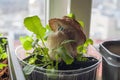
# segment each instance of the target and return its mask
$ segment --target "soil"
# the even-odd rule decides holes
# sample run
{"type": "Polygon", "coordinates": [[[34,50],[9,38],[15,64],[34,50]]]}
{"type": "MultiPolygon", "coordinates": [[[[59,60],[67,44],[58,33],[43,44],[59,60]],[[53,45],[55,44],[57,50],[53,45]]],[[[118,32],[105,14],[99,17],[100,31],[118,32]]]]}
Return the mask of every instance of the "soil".
{"type": "Polygon", "coordinates": [[[120,56],[120,44],[118,45],[112,45],[107,47],[109,51],[115,54],[120,56]]]}
{"type": "Polygon", "coordinates": [[[58,68],[60,70],[73,70],[83,68],[89,67],[89,66],[93,65],[98,62],[98,60],[92,57],[85,57],[89,60],[85,61],[78,61],[75,59],[73,63],[69,65],[66,65],[65,62],[60,62],[58,68]]]}
{"type": "MultiPolygon", "coordinates": [[[[74,62],[72,64],[68,65],[63,61],[61,61],[58,65],[58,70],[74,70],[82,68],[85,68],[90,66],[93,65],[98,62],[98,60],[92,57],[83,57],[88,59],[86,60],[88,61],[79,61],[75,59],[74,58],[74,62]]],[[[28,59],[34,55],[30,56],[24,59],[24,61],[25,61],[29,62],[26,60],[30,60],[28,59]]],[[[36,59],[35,64],[39,64],[42,63],[38,60],[37,61],[36,59]]],[[[44,56],[36,56],[40,58],[39,59],[40,59],[44,56]]],[[[44,68],[46,68],[45,66],[44,68]]]]}

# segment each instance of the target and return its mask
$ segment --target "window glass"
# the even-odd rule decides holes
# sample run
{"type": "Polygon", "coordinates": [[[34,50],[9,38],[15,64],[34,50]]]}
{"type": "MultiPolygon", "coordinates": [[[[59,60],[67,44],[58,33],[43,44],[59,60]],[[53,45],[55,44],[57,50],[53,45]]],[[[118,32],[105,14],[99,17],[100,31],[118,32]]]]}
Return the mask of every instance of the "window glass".
{"type": "Polygon", "coordinates": [[[19,44],[18,39],[19,41],[19,36],[23,36],[27,34],[29,34],[29,32],[24,28],[23,21],[26,16],[38,15],[41,19],[42,23],[45,24],[45,0],[0,0],[0,33],[4,34],[6,36],[10,36],[10,37],[14,42],[16,47],[19,44]]]}
{"type": "Polygon", "coordinates": [[[97,43],[99,43],[106,40],[120,39],[120,7],[119,3],[120,5],[120,0],[93,0],[92,11],[91,22],[90,37],[97,43]]]}

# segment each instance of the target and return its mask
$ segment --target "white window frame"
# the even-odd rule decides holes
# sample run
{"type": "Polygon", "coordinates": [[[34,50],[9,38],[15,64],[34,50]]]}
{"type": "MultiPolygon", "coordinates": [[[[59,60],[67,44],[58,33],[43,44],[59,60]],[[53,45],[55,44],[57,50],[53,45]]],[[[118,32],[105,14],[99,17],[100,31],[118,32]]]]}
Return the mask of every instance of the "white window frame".
{"type": "Polygon", "coordinates": [[[76,17],[76,19],[81,20],[84,22],[85,26],[84,30],[87,37],[89,37],[90,27],[91,14],[92,0],[46,0],[49,1],[47,6],[49,7],[47,7],[49,11],[48,12],[46,21],[47,21],[51,18],[59,17],[57,18],[59,18],[71,12],[72,13],[74,13],[76,17]]]}

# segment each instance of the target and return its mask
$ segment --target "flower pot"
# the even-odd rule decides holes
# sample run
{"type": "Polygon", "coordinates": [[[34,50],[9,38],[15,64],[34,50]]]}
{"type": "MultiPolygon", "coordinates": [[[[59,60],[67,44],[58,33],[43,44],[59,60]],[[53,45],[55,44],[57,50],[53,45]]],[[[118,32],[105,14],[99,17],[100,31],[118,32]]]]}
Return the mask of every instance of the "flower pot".
{"type": "Polygon", "coordinates": [[[107,41],[103,42],[101,45],[100,43],[100,48],[99,48],[101,53],[103,57],[103,62],[102,60],[103,68],[102,72],[103,80],[120,80],[120,41],[107,41]]]}
{"type": "MultiPolygon", "coordinates": [[[[62,64],[63,67],[59,67],[59,69],[64,67],[64,71],[63,69],[61,70],[49,70],[42,67],[35,67],[31,74],[27,76],[27,80],[96,80],[97,71],[97,67],[98,68],[101,61],[101,57],[99,53],[92,47],[91,47],[90,52],[88,49],[89,54],[90,53],[88,57],[89,58],[91,58],[91,60],[87,62],[86,63],[82,62],[72,62],[78,66],[76,67],[80,66],[80,68],[78,69],[74,69],[70,68],[70,65],[69,68],[71,69],[67,70],[68,66],[66,65],[63,66],[62,64]],[[93,59],[95,60],[92,61],[92,59],[93,59]],[[91,51],[92,48],[93,51],[91,51]],[[94,55],[91,54],[95,53],[94,54],[94,55]],[[81,66],[84,65],[86,66],[81,66]]],[[[34,66],[27,63],[24,60],[29,58],[31,56],[27,57],[29,56],[26,57],[25,51],[21,46],[17,48],[15,52],[22,67],[23,69],[26,65],[29,66],[33,67],[34,66]]]]}
{"type": "Polygon", "coordinates": [[[0,60],[0,64],[1,63],[7,64],[7,66],[0,70],[0,80],[14,80],[15,78],[14,79],[15,76],[13,71],[12,73],[13,70],[11,64],[10,58],[9,53],[10,55],[9,51],[10,53],[8,45],[8,39],[5,37],[0,37],[0,45],[2,42],[1,43],[2,39],[6,39],[7,41],[7,42],[3,47],[6,51],[7,55],[8,55],[6,59],[2,60],[0,60]]]}

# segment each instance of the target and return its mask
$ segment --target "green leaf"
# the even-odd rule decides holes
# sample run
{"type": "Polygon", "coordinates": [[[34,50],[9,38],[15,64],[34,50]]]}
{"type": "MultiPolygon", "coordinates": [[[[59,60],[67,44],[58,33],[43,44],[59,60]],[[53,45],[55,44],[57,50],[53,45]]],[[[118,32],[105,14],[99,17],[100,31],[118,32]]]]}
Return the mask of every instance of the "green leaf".
{"type": "Polygon", "coordinates": [[[83,45],[79,45],[77,48],[77,52],[79,53],[82,52],[83,48],[84,48],[83,45]]]}
{"type": "Polygon", "coordinates": [[[44,52],[45,55],[48,55],[48,50],[49,52],[48,48],[42,48],[44,52]]]}
{"type": "Polygon", "coordinates": [[[78,20],[78,22],[82,27],[83,29],[85,26],[85,25],[83,21],[78,20]]]}
{"type": "Polygon", "coordinates": [[[26,65],[23,69],[23,70],[26,75],[30,75],[32,73],[35,68],[35,66],[31,65],[26,65]]]}
{"type": "Polygon", "coordinates": [[[2,46],[0,44],[0,55],[4,52],[2,46]]]}
{"type": "Polygon", "coordinates": [[[71,13],[67,15],[69,17],[75,19],[75,15],[71,13]]]}
{"type": "Polygon", "coordinates": [[[85,47],[82,51],[83,54],[87,53],[87,49],[85,47]]]}
{"type": "Polygon", "coordinates": [[[50,26],[47,24],[46,27],[47,30],[51,30],[50,26]]]}
{"type": "Polygon", "coordinates": [[[0,55],[0,59],[1,59],[3,60],[7,58],[7,53],[3,53],[0,55]]]}
{"type": "Polygon", "coordinates": [[[2,39],[2,44],[6,44],[7,42],[7,40],[6,39],[2,39]]]}
{"type": "Polygon", "coordinates": [[[76,58],[78,61],[81,61],[83,54],[78,54],[76,58]]]}
{"type": "Polygon", "coordinates": [[[0,69],[2,69],[8,65],[6,64],[0,63],[0,69]]]}
{"type": "Polygon", "coordinates": [[[34,64],[36,60],[36,57],[31,57],[33,58],[30,58],[28,63],[30,64],[34,64]]]}
{"type": "Polygon", "coordinates": [[[82,53],[81,55],[80,53],[79,56],[78,54],[76,58],[78,62],[79,61],[87,61],[89,59],[87,57],[83,57],[82,53]]]}
{"type": "Polygon", "coordinates": [[[33,16],[31,17],[26,17],[24,20],[24,24],[26,28],[35,34],[37,34],[35,35],[41,39],[43,39],[45,34],[46,30],[43,26],[41,22],[41,21],[38,16],[33,16]]]}
{"type": "Polygon", "coordinates": [[[85,43],[84,42],[84,47],[88,47],[91,43],[91,46],[93,44],[93,40],[91,39],[87,39],[85,43]]]}
{"type": "Polygon", "coordinates": [[[32,44],[33,40],[32,37],[26,36],[24,37],[20,37],[20,40],[25,50],[29,50],[32,49],[32,44]]]}
{"type": "Polygon", "coordinates": [[[70,54],[71,53],[68,53],[64,47],[60,47],[55,51],[60,54],[61,57],[66,64],[73,64],[71,63],[75,60],[74,59],[70,54]]]}
{"type": "Polygon", "coordinates": [[[87,43],[92,45],[93,44],[93,40],[91,39],[87,39],[86,42],[87,43]]]}

